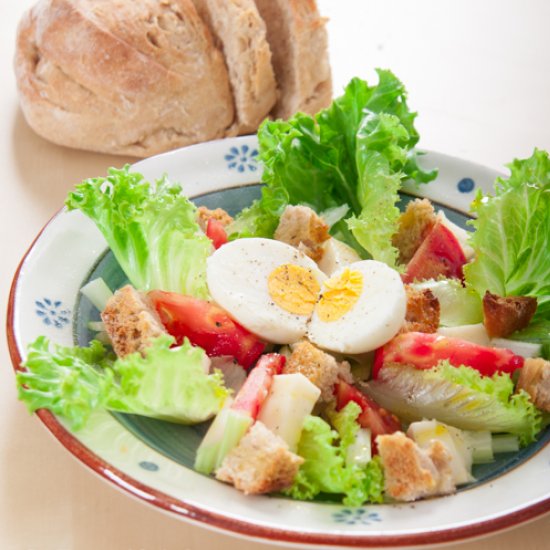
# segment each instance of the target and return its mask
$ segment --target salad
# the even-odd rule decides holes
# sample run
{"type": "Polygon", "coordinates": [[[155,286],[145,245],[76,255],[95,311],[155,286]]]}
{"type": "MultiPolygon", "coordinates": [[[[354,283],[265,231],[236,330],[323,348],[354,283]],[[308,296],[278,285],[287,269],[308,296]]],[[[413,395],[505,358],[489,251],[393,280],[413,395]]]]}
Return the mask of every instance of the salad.
{"type": "Polygon", "coordinates": [[[86,347],[64,347],[39,336],[31,345],[17,378],[19,394],[31,411],[46,407],[79,430],[97,409],[136,414],[182,424],[210,423],[195,457],[195,469],[249,494],[277,493],[301,500],[331,497],[353,507],[367,502],[406,501],[450,493],[474,480],[471,467],[533,443],[548,423],[550,408],[550,265],[547,255],[550,238],[550,157],[544,150],[510,164],[510,177],[497,179],[492,195],[478,194],[472,205],[472,232],[454,225],[426,199],[415,199],[401,212],[399,192],[405,180],[422,184],[434,180],[438,173],[423,169],[415,148],[419,138],[402,83],[390,72],[380,70],[376,86],[354,78],[331,106],[312,117],[300,113],[286,121],[265,121],[257,132],[263,169],[261,197],[234,218],[222,209],[197,208],[167,176],[151,184],[128,167],[110,170],[108,176],[85,180],[68,195],[66,205],[87,215],[98,226],[129,282],[119,289],[110,289],[102,279],[93,280],[80,289],[101,312],[101,321],[89,324],[98,336],[86,347]]]}

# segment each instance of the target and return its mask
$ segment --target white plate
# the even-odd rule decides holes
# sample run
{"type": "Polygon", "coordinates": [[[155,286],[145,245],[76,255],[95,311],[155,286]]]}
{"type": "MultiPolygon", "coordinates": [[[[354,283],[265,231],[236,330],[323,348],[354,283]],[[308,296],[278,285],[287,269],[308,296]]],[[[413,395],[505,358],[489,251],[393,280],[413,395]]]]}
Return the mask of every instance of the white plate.
{"type": "MultiPolygon", "coordinates": [[[[371,505],[353,509],[335,503],[301,502],[272,497],[247,497],[230,487],[195,472],[177,459],[178,449],[170,451],[155,442],[155,434],[147,434],[139,427],[128,425],[107,412],[96,413],[85,429],[75,433],[49,412],[39,411],[38,416],[66,448],[85,464],[119,488],[180,518],[195,521],[206,527],[271,542],[312,546],[413,546],[459,540],[507,528],[550,511],[550,449],[547,431],[544,441],[522,453],[516,462],[508,461],[484,478],[491,479],[450,497],[399,505],[371,505]]],[[[91,221],[79,212],[60,211],[41,232],[24,258],[14,280],[9,306],[8,337],[14,367],[24,359],[26,345],[43,333],[54,341],[69,345],[74,343],[75,312],[82,306],[77,299],[79,289],[105,251],[106,243],[91,221]]],[[[255,135],[197,145],[141,161],[134,167],[151,180],[167,173],[172,180],[182,182],[185,193],[190,197],[256,183],[260,178],[260,166],[256,163],[257,141],[255,135]]],[[[428,153],[422,164],[439,167],[439,178],[429,185],[406,188],[410,193],[425,196],[458,212],[466,212],[477,188],[489,191],[497,174],[492,170],[441,154],[428,153]]],[[[214,194],[209,201],[223,200],[223,196],[214,194]]]]}

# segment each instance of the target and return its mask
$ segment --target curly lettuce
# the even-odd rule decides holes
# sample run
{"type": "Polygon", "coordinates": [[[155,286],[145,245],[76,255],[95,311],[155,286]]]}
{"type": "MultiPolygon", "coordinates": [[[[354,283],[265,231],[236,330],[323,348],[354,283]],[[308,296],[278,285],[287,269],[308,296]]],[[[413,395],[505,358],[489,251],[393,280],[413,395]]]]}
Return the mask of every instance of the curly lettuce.
{"type": "Polygon", "coordinates": [[[494,195],[484,196],[480,191],[471,207],[478,218],[471,222],[475,229],[469,240],[476,253],[475,260],[464,267],[465,281],[482,296],[488,290],[500,296],[531,296],[536,298],[538,303],[535,320],[550,319],[550,219],[550,159],[547,152],[536,149],[530,158],[521,160],[516,159],[509,166],[511,172],[509,178],[498,178],[495,184],[494,195]]]}
{"type": "Polygon", "coordinates": [[[394,413],[407,422],[417,421],[426,418],[434,419],[464,430],[489,431],[495,433],[509,433],[518,436],[521,444],[526,445],[534,441],[542,428],[542,419],[540,411],[536,408],[525,391],[514,393],[514,384],[511,377],[504,373],[497,373],[491,377],[482,375],[476,370],[466,366],[456,367],[445,361],[431,369],[423,370],[408,366],[387,365],[380,371],[378,379],[368,382],[365,386],[365,391],[381,405],[394,413]]]}
{"type": "Polygon", "coordinates": [[[265,121],[258,130],[260,150],[259,157],[264,166],[262,197],[238,216],[230,228],[232,238],[253,236],[272,237],[282,212],[288,204],[305,204],[319,213],[339,207],[348,207],[346,217],[331,228],[332,234],[351,245],[361,254],[395,265],[397,253],[391,243],[391,237],[396,232],[399,213],[396,204],[402,180],[409,179],[421,183],[433,180],[437,172],[423,170],[418,163],[418,154],[414,149],[419,137],[414,127],[415,114],[407,108],[405,87],[390,71],[378,70],[379,82],[373,86],[358,78],[351,79],[343,95],[313,117],[299,113],[287,120],[265,121]]]}
{"type": "Polygon", "coordinates": [[[32,412],[43,407],[67,419],[72,428],[76,430],[84,426],[92,413],[101,408],[151,417],[186,424],[192,424],[204,421],[219,412],[229,391],[224,387],[222,373],[208,374],[209,361],[204,351],[185,340],[182,346],[172,348],[173,339],[167,335],[154,339],[143,355],[136,353],[117,359],[100,343],[93,340],[88,348],[68,347],[53,344],[42,335],[29,345],[27,358],[22,365],[26,370],[17,373],[19,397],[32,412]]]}
{"type": "Polygon", "coordinates": [[[102,233],[121,267],[133,286],[142,291],[157,289],[182,293],[200,298],[209,298],[206,282],[206,260],[212,251],[212,244],[200,229],[196,220],[196,207],[181,194],[181,186],[170,182],[164,177],[156,181],[154,185],[144,180],[142,174],[131,172],[128,165],[119,170],[111,168],[106,178],[93,178],[83,181],[67,196],[66,205],[69,210],[80,210],[93,221],[102,233]]]}
{"type": "Polygon", "coordinates": [[[346,455],[348,447],[354,442],[359,426],[355,420],[360,412],[359,406],[351,401],[342,411],[333,414],[331,420],[337,429],[333,430],[329,424],[320,417],[312,416],[306,417],[297,453],[305,459],[298,472],[293,484],[285,493],[293,498],[300,500],[311,500],[321,493],[344,495],[343,503],[350,506],[358,506],[366,502],[382,502],[384,481],[382,467],[379,459],[375,457],[364,467],[346,464],[346,455]]]}
{"type": "Polygon", "coordinates": [[[528,327],[520,331],[514,333],[508,337],[513,340],[541,344],[541,348],[540,355],[545,359],[550,360],[550,319],[542,319],[530,323],[528,327]]]}

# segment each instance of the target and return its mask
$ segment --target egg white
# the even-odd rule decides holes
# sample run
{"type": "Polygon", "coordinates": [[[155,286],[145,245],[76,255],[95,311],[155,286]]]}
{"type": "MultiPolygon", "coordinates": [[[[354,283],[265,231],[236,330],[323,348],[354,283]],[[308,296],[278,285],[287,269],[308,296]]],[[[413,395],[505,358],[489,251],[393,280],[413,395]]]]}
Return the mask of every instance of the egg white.
{"type": "MultiPolygon", "coordinates": [[[[360,272],[363,277],[363,287],[357,302],[339,319],[327,322],[320,319],[317,308],[314,312],[308,326],[307,335],[311,342],[326,350],[343,353],[356,354],[371,351],[381,346],[395,336],[403,324],[405,319],[407,301],[404,286],[398,272],[381,262],[370,260],[364,260],[347,266],[351,270],[360,272]]],[[[337,276],[346,268],[342,268],[332,275],[337,276]]]]}
{"type": "Polygon", "coordinates": [[[273,270],[284,264],[291,264],[310,269],[320,286],[327,277],[320,271],[315,262],[296,248],[276,240],[259,238],[245,238],[229,242],[218,249],[207,259],[207,282],[210,293],[215,302],[228,312],[236,321],[255,334],[271,343],[283,344],[296,342],[305,336],[310,315],[299,315],[286,311],[274,302],[268,291],[268,279],[273,270]]]}

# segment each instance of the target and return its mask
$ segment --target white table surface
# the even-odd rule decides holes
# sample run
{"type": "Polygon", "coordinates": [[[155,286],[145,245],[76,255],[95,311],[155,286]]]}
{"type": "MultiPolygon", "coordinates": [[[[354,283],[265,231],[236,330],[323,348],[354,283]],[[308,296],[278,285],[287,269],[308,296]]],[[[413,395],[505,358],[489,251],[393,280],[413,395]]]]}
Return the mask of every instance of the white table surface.
{"type": "MultiPolygon", "coordinates": [[[[329,17],[330,49],[336,93],[355,75],[373,80],[373,67],[391,68],[408,86],[410,105],[420,112],[417,124],[422,137],[420,145],[498,168],[516,156],[529,156],[534,146],[550,150],[550,2],[543,0],[467,0],[457,1],[319,0],[322,13],[329,17]]],[[[17,400],[6,340],[0,339],[0,549],[54,550],[63,549],[225,549],[258,550],[268,546],[256,542],[244,541],[193,526],[133,500],[96,478],[72,457],[17,400]]],[[[12,67],[15,31],[20,15],[33,3],[29,0],[1,0],[0,35],[0,168],[0,290],[2,316],[5,312],[11,278],[21,257],[41,227],[60,206],[69,188],[85,177],[103,175],[110,165],[118,166],[133,159],[82,152],[54,146],[35,135],[26,124],[19,108],[12,67]]],[[[509,531],[459,546],[464,550],[540,550],[550,547],[550,520],[548,516],[509,531]]]]}

